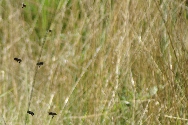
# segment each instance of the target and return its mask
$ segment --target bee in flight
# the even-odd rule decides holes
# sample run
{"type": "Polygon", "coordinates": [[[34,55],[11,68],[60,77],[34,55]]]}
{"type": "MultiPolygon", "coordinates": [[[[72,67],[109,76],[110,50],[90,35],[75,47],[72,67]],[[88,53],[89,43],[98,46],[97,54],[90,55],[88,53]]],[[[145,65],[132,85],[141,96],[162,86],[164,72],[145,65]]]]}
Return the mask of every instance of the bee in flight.
{"type": "Polygon", "coordinates": [[[22,8],[26,8],[26,4],[22,3],[22,8]]]}
{"type": "Polygon", "coordinates": [[[28,110],[27,113],[33,116],[34,114],[34,112],[28,110]]]}
{"type": "Polygon", "coordinates": [[[52,112],[48,112],[50,116],[51,114],[53,120],[53,118],[56,114],[57,115],[56,113],[52,112]]]}
{"type": "Polygon", "coordinates": [[[21,63],[22,60],[18,58],[15,58],[13,59],[19,63],[21,63]]]}
{"type": "Polygon", "coordinates": [[[43,62],[38,62],[37,64],[39,67],[45,63],[43,62]]]}

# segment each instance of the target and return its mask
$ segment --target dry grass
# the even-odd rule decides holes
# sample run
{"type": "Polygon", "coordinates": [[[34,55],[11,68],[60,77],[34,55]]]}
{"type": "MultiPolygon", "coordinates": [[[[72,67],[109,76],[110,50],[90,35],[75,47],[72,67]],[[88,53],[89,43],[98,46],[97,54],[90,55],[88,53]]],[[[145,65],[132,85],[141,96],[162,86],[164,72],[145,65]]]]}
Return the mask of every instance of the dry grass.
{"type": "Polygon", "coordinates": [[[0,3],[0,38],[1,42],[0,77],[0,104],[1,124],[14,125],[30,124],[50,125],[55,124],[59,125],[64,124],[130,124],[135,125],[140,124],[149,125],[153,124],[172,125],[177,125],[188,124],[188,104],[187,100],[188,94],[187,76],[188,70],[187,62],[188,38],[188,6],[186,6],[186,1],[178,0],[174,1],[170,0],[141,0],[137,1],[129,0],[119,1],[109,0],[103,1],[97,0],[93,1],[83,0],[57,0],[53,2],[49,0],[35,1],[25,1],[26,8],[22,8],[22,3],[11,0],[6,1],[2,0],[0,3]],[[53,119],[48,114],[49,110],[58,114],[53,119]],[[39,68],[35,65],[39,61],[43,61],[44,65],[39,68]],[[19,63],[13,60],[16,57],[21,58],[23,62],[19,63]],[[28,109],[34,112],[34,117],[26,113],[28,109]],[[47,32],[51,28],[51,33],[47,32]]]}

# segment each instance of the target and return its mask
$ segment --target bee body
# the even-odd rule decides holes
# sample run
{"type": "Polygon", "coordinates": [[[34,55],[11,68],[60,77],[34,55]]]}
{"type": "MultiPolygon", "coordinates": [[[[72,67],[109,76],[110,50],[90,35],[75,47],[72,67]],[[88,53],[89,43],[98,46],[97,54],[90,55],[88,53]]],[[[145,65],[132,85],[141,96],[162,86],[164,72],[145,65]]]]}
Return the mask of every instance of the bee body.
{"type": "Polygon", "coordinates": [[[43,62],[38,62],[36,65],[40,66],[39,67],[43,65],[45,63],[43,62]]]}
{"type": "Polygon", "coordinates": [[[28,110],[27,113],[33,116],[34,114],[34,112],[28,110]]]}
{"type": "Polygon", "coordinates": [[[51,114],[52,118],[56,115],[58,115],[54,112],[48,112],[50,116],[51,114]]]}
{"type": "Polygon", "coordinates": [[[18,58],[15,58],[13,59],[19,63],[21,63],[22,60],[18,58]]]}

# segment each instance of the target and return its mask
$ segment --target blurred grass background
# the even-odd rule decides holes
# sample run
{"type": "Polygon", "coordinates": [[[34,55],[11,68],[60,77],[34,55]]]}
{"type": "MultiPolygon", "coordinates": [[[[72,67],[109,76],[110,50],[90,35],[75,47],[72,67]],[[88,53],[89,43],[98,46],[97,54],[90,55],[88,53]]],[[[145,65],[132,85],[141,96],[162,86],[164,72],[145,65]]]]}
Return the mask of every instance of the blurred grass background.
{"type": "Polygon", "coordinates": [[[137,0],[133,1],[129,0],[120,1],[108,0],[94,0],[90,1],[86,0],[57,0],[53,1],[49,0],[25,0],[26,8],[22,8],[22,1],[6,0],[0,0],[0,42],[1,51],[0,66],[0,104],[1,124],[16,125],[29,124],[56,125],[69,124],[130,124],[135,125],[140,124],[149,125],[153,124],[172,125],[177,125],[188,124],[188,105],[187,101],[188,93],[187,86],[188,60],[188,0],[137,0]],[[27,110],[30,99],[33,82],[35,80],[31,102],[29,109],[36,114],[32,117],[31,115],[27,116],[27,110]],[[36,64],[39,58],[45,64],[36,70],[36,64]],[[59,114],[52,119],[48,114],[49,111],[55,112],[59,114]],[[20,64],[13,60],[16,57],[21,58],[22,62],[20,64]],[[53,33],[46,33],[50,28],[53,33]],[[40,58],[41,48],[42,53],[40,58]]]}

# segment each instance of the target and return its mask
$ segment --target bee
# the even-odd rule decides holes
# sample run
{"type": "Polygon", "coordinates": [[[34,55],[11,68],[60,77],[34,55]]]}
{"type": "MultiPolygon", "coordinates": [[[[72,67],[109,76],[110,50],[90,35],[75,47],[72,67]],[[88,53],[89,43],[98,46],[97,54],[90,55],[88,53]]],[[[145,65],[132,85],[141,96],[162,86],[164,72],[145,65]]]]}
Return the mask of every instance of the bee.
{"type": "Polygon", "coordinates": [[[53,31],[51,29],[47,31],[51,33],[53,31]]]}
{"type": "Polygon", "coordinates": [[[36,65],[40,66],[39,67],[45,63],[43,62],[38,62],[36,65]]]}
{"type": "Polygon", "coordinates": [[[57,115],[56,113],[52,112],[48,112],[50,116],[51,114],[52,116],[52,120],[54,116],[57,115]]]}
{"type": "Polygon", "coordinates": [[[34,114],[34,112],[28,110],[27,113],[33,116],[34,114]]]}
{"type": "Polygon", "coordinates": [[[22,8],[26,8],[26,4],[22,3],[22,8]]]}
{"type": "Polygon", "coordinates": [[[21,63],[22,60],[18,58],[15,58],[13,59],[19,63],[21,63]]]}

